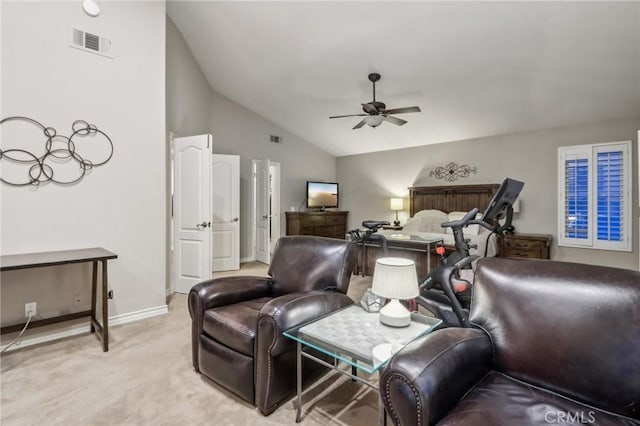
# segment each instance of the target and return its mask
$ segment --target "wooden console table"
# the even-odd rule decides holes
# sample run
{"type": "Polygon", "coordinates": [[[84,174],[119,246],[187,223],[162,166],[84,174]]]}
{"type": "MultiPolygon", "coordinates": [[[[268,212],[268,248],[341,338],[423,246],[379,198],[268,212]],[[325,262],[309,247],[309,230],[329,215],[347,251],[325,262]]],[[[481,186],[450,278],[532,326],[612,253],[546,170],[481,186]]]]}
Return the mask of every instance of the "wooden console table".
{"type": "MultiPolygon", "coordinates": [[[[108,299],[112,297],[112,293],[108,291],[107,266],[107,261],[118,257],[117,255],[103,248],[89,248],[84,249],[5,255],[0,256],[0,271],[6,271],[24,269],[79,263],[91,262],[93,266],[91,294],[91,310],[30,322],[31,327],[37,327],[88,316],[90,316],[90,333],[98,332],[102,340],[103,352],[108,351],[109,342],[108,331],[108,299]],[[102,325],[98,322],[96,314],[97,300],[98,262],[101,262],[102,282],[102,325]]],[[[24,323],[0,328],[0,333],[7,333],[22,330],[24,323]]]]}

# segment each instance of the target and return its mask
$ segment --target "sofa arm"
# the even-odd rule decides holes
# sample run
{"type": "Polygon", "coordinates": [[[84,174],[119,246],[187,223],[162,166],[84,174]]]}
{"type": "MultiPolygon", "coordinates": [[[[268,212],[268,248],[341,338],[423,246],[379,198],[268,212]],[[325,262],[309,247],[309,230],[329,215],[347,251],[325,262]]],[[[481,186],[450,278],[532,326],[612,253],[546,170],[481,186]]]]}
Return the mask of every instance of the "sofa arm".
{"type": "Polygon", "coordinates": [[[492,363],[492,346],[488,335],[483,330],[466,328],[446,328],[434,332],[411,343],[393,356],[381,374],[380,385],[380,393],[388,413],[396,425],[427,425],[434,424],[453,408],[466,392],[490,370],[492,363]]]}

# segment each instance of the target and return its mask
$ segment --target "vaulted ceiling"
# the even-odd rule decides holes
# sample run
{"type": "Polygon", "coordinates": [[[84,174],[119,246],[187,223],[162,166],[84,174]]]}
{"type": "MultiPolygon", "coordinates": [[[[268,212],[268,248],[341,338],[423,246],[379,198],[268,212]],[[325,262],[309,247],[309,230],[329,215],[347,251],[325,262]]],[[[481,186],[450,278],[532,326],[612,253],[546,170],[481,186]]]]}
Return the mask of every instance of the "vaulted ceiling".
{"type": "Polygon", "coordinates": [[[319,2],[168,1],[167,13],[182,33],[212,88],[225,96],[334,155],[340,156],[488,136],[640,116],[640,2],[422,2],[372,1],[319,2]],[[376,98],[391,108],[418,105],[423,112],[396,115],[409,122],[401,127],[385,121],[380,127],[351,130],[361,117],[329,119],[331,115],[362,113],[361,104],[372,100],[372,87],[366,76],[373,71],[383,76],[376,86],[376,98]]]}

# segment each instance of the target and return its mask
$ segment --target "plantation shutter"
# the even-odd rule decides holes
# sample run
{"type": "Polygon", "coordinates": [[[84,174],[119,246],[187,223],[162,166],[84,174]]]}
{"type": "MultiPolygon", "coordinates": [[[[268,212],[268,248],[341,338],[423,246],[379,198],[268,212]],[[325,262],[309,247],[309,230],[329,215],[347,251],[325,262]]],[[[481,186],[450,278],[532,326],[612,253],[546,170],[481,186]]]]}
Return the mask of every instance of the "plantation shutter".
{"type": "Polygon", "coordinates": [[[560,204],[561,208],[559,228],[560,240],[572,245],[591,245],[591,235],[590,228],[591,214],[590,210],[591,200],[591,178],[590,174],[591,152],[591,147],[577,146],[579,147],[560,148],[560,181],[561,191],[560,204]]]}
{"type": "Polygon", "coordinates": [[[602,249],[631,251],[630,206],[630,142],[568,147],[559,149],[559,245],[576,246],[583,246],[602,249]]]}

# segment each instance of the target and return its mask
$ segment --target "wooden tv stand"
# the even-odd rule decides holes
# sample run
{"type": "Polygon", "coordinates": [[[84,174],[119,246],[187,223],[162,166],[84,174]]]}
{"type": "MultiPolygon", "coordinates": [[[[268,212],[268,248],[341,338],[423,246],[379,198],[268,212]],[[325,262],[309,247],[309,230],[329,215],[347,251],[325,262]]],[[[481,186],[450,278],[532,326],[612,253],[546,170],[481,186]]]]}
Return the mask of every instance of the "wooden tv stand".
{"type": "Polygon", "coordinates": [[[286,235],[310,235],[328,237],[332,238],[345,239],[347,231],[347,221],[348,211],[316,211],[312,212],[286,212],[286,235]]]}

